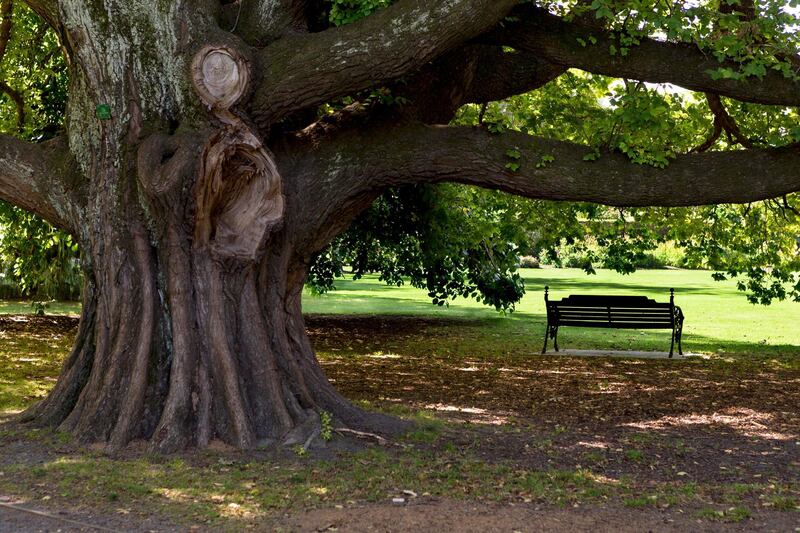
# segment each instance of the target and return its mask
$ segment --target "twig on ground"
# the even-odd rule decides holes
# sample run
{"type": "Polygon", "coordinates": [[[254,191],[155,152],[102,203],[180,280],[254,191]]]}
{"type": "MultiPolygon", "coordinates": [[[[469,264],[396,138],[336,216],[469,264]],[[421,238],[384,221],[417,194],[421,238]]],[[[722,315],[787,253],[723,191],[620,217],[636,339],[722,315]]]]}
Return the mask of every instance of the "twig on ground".
{"type": "Polygon", "coordinates": [[[376,441],[379,445],[384,446],[389,444],[387,440],[383,437],[379,435],[371,433],[359,431],[347,428],[335,428],[334,431],[343,435],[349,434],[361,438],[368,439],[372,439],[376,441]]]}

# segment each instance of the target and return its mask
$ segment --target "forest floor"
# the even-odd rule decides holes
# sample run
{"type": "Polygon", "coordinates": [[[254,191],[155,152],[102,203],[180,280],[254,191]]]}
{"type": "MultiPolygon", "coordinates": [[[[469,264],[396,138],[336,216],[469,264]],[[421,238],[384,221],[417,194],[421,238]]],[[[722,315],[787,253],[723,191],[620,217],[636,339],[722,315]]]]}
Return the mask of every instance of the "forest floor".
{"type": "Polygon", "coordinates": [[[74,317],[0,316],[0,414],[0,473],[0,531],[90,531],[102,528],[119,531],[253,530],[278,531],[649,531],[800,531],[800,348],[791,346],[722,350],[702,357],[674,360],[540,355],[541,324],[497,325],[495,321],[460,317],[311,315],[306,322],[324,368],[338,389],[361,405],[417,421],[416,429],[386,446],[363,444],[358,450],[341,438],[319,443],[305,454],[298,450],[239,452],[222,447],[167,457],[147,455],[136,443],[121,457],[109,458],[99,450],[81,448],[69,435],[16,425],[11,416],[51,388],[78,322],[74,317]],[[19,509],[35,510],[52,516],[33,515],[19,509]]]}

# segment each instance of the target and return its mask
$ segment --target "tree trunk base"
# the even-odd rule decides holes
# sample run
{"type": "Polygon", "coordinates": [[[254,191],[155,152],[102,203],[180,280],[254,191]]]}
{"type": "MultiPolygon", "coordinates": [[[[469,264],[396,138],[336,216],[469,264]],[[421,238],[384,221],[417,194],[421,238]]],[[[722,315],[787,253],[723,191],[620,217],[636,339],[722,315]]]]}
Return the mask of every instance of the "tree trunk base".
{"type": "Polygon", "coordinates": [[[407,429],[410,424],[391,416],[362,411],[340,395],[326,379],[307,336],[299,304],[302,285],[289,283],[290,275],[273,276],[276,268],[285,263],[273,257],[257,271],[255,265],[216,260],[182,252],[184,246],[165,247],[172,253],[159,261],[147,243],[133,238],[133,250],[138,250],[138,270],[130,269],[112,283],[87,280],[83,304],[83,314],[74,348],[65,362],[60,379],[48,397],[22,415],[23,420],[73,433],[84,442],[103,443],[111,454],[122,449],[132,440],[148,440],[150,450],[163,453],[206,447],[216,439],[241,450],[272,446],[307,446],[320,435],[322,412],[334,427],[391,436],[407,429]],[[164,274],[156,275],[156,265],[167,265],[164,274]],[[262,290],[257,289],[259,277],[268,279],[262,290]],[[112,287],[104,291],[97,286],[112,287]]]}

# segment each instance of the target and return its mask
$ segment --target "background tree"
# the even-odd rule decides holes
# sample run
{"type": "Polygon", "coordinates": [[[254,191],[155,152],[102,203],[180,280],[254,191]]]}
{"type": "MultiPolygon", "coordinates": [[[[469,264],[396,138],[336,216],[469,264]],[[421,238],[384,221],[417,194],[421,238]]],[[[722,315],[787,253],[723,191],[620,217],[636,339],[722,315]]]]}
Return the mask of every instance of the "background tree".
{"type": "MultiPolygon", "coordinates": [[[[0,31],[0,80],[0,129],[30,141],[40,141],[52,138],[61,130],[65,110],[67,87],[67,68],[57,36],[44,21],[23,3],[7,1],[2,3],[4,22],[0,31]]],[[[35,215],[5,202],[0,202],[0,255],[6,279],[17,285],[24,295],[40,299],[80,297],[81,274],[77,259],[77,247],[70,235],[53,227],[35,215]]]]}
{"type": "MultiPolygon", "coordinates": [[[[114,0],[27,0],[61,39],[69,67],[69,92],[64,134],[39,144],[0,136],[0,196],[69,232],[84,251],[83,315],[76,344],[51,395],[23,416],[117,448],[140,437],[161,451],[205,445],[216,437],[238,447],[298,442],[314,431],[321,409],[353,428],[388,432],[400,428],[400,421],[356,409],[330,386],[319,367],[303,327],[300,299],[311,263],[387,189],[449,182],[475,185],[536,199],[601,203],[617,207],[659,206],[668,208],[781,198],[800,189],[800,153],[790,130],[779,128],[767,143],[741,142],[747,131],[718,109],[728,100],[778,107],[792,125],[800,98],[793,17],[772,3],[750,17],[720,9],[716,1],[689,6],[643,2],[593,2],[590,6],[493,0],[365,2],[296,0],[134,2],[114,0]],[[552,134],[531,124],[508,128],[489,114],[514,104],[507,99],[541,89],[572,68],[625,81],[609,126],[584,119],[583,134],[552,134]],[[652,130],[673,113],[662,95],[637,82],[668,83],[709,94],[725,134],[699,150],[683,150],[678,129],[652,130]]],[[[489,230],[469,226],[460,243],[462,258],[408,243],[408,257],[423,257],[453,282],[432,284],[433,297],[479,292],[492,304],[514,300],[520,289],[513,276],[498,284],[496,276],[510,265],[506,234],[492,242],[489,230]],[[486,275],[479,272],[487,261],[474,259],[480,250],[492,259],[486,275]]],[[[484,207],[487,222],[502,211],[491,194],[454,207],[453,190],[442,189],[420,220],[437,221],[436,210],[484,207]]],[[[403,213],[405,202],[387,197],[375,207],[403,213]]],[[[438,240],[435,222],[416,234],[438,240]]],[[[387,263],[386,256],[367,253],[363,262],[387,263]]],[[[416,195],[423,206],[429,190],[394,193],[416,195]]],[[[530,96],[529,112],[546,106],[530,96]]]]}

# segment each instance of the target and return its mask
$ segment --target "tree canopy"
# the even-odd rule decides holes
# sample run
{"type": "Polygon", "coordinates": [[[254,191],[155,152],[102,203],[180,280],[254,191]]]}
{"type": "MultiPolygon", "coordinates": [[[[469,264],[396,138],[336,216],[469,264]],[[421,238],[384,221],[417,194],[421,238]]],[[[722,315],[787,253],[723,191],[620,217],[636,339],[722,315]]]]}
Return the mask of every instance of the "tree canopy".
{"type": "MultiPolygon", "coordinates": [[[[599,265],[628,274],[660,244],[671,241],[685,249],[684,266],[714,270],[716,278],[735,277],[751,301],[762,303],[785,298],[800,299],[799,206],[796,194],[743,205],[723,204],[691,208],[604,208],[599,205],[532,200],[456,185],[421,186],[393,190],[382,196],[324,251],[318,254],[310,271],[309,284],[320,293],[335,287],[334,279],[349,265],[355,276],[377,271],[388,284],[410,283],[428,290],[434,304],[442,305],[456,296],[474,297],[499,309],[511,309],[525,291],[517,271],[521,256],[532,254],[559,265],[564,245],[585,249],[581,266],[590,273],[599,265]]],[[[622,153],[637,164],[664,167],[679,153],[775,146],[800,142],[800,122],[796,108],[760,105],[711,94],[694,93],[670,84],[653,84],[570,69],[537,90],[497,101],[464,105],[452,120],[453,125],[481,126],[499,135],[509,130],[591,146],[597,159],[610,150],[622,153]]],[[[567,19],[587,22],[599,29],[625,32],[628,45],[608,44],[609,55],[626,56],[638,40],[651,34],[700,43],[718,57],[739,62],[739,68],[717,67],[712,78],[763,78],[769,69],[781,70],[786,77],[797,76],[789,60],[796,41],[792,2],[765,3],[758,17],[725,3],[680,9],[658,5],[655,11],[637,3],[592,2],[552,6],[567,19]],[[697,27],[689,33],[685,21],[695,17],[697,27]]],[[[2,130],[34,141],[52,137],[63,124],[67,80],[66,67],[56,36],[43,20],[23,4],[16,7],[9,43],[2,65],[4,100],[0,110],[2,130]]],[[[29,292],[53,293],[55,286],[77,279],[71,236],[8,204],[3,204],[0,221],[6,228],[0,245],[11,275],[29,292]]],[[[387,0],[331,1],[326,22],[339,26],[353,23],[392,3],[387,0]]],[[[401,107],[409,102],[398,87],[383,87],[324,104],[318,113],[332,113],[358,101],[401,107]]],[[[519,149],[511,148],[507,153],[509,169],[520,169],[523,164],[548,165],[552,156],[544,153],[538,161],[523,161],[519,149]]],[[[580,48],[599,48],[598,36],[575,37],[580,48]]],[[[520,53],[508,47],[507,55],[520,53]]]]}

